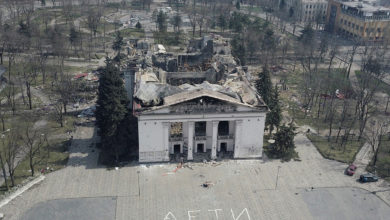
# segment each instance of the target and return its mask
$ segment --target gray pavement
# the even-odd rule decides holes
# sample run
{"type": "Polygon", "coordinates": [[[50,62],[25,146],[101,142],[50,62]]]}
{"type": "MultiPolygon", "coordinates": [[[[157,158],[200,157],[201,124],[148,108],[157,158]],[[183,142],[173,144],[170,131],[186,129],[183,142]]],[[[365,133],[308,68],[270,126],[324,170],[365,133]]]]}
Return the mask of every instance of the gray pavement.
{"type": "Polygon", "coordinates": [[[64,199],[48,201],[39,203],[32,208],[23,215],[22,220],[67,220],[71,219],[84,220],[102,220],[113,219],[115,218],[115,214],[116,198],[108,197],[102,197],[98,198],[91,198],[69,199],[64,199]]]}
{"type": "MultiPolygon", "coordinates": [[[[381,181],[377,183],[361,184],[356,182],[356,177],[345,176],[343,172],[347,165],[339,162],[323,159],[316,149],[304,135],[299,134],[295,140],[301,161],[282,162],[275,160],[230,160],[213,163],[187,163],[188,167],[180,169],[175,172],[176,164],[156,164],[142,165],[132,164],[117,170],[98,166],[97,161],[98,155],[97,150],[92,147],[96,134],[94,126],[89,124],[78,128],[72,146],[69,164],[66,168],[47,175],[45,180],[0,209],[8,219],[26,219],[37,215],[43,219],[55,216],[67,216],[67,207],[75,207],[84,202],[83,198],[96,198],[105,210],[112,206],[101,198],[116,198],[115,217],[107,217],[106,219],[162,220],[175,219],[201,219],[205,220],[224,219],[324,219],[329,216],[333,219],[386,219],[390,214],[390,208],[387,204],[390,200],[388,183],[381,181]],[[41,208],[55,200],[54,208],[41,208]],[[201,186],[207,181],[212,184],[207,189],[201,186]],[[377,194],[369,193],[373,191],[377,194]]],[[[82,210],[74,209],[81,215],[78,219],[87,218],[95,208],[86,206],[82,210]]],[[[357,169],[357,175],[364,171],[357,169]]]]}

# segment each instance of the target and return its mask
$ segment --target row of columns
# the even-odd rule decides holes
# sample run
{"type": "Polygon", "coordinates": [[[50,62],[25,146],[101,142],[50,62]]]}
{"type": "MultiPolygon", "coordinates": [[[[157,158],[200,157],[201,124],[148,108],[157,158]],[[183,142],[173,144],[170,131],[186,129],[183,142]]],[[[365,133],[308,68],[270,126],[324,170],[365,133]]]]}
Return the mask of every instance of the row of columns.
{"type": "MultiPolygon", "coordinates": [[[[191,121],[189,122],[188,123],[188,151],[187,160],[193,160],[193,154],[194,140],[195,122],[191,121]]],[[[218,127],[219,121],[212,121],[212,144],[211,155],[211,159],[216,159],[217,152],[217,141],[218,127]]]]}
{"type": "MultiPolygon", "coordinates": [[[[188,124],[188,139],[187,160],[193,160],[194,137],[195,129],[195,122],[193,121],[189,121],[188,124]]],[[[216,159],[217,157],[217,149],[218,131],[218,127],[219,121],[212,121],[212,142],[211,155],[211,159],[216,159]]],[[[234,153],[234,157],[236,158],[238,154],[238,146],[240,146],[241,139],[242,124],[242,120],[236,120],[235,123],[235,134],[234,153]]],[[[169,161],[169,132],[170,122],[165,122],[167,123],[163,123],[164,141],[164,145],[167,153],[166,154],[166,160],[169,161]]]]}

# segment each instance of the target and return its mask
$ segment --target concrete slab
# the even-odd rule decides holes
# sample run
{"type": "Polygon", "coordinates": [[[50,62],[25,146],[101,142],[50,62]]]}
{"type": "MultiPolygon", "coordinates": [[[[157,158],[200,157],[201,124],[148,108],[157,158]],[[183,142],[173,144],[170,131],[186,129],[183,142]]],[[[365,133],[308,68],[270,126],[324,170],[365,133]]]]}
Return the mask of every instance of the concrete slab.
{"type": "Polygon", "coordinates": [[[84,220],[102,220],[115,219],[116,198],[112,197],[101,197],[99,198],[89,198],[67,199],[52,200],[36,204],[36,205],[25,213],[21,219],[22,220],[38,220],[36,219],[45,220],[67,220],[71,219],[84,220]]]}

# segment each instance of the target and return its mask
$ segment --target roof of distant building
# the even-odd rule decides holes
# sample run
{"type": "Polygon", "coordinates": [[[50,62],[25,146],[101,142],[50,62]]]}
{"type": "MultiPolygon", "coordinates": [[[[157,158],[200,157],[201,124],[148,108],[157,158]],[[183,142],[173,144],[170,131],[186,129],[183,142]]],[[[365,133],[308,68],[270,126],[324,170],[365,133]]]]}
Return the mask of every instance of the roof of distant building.
{"type": "Polygon", "coordinates": [[[362,1],[364,2],[358,1],[351,1],[349,2],[340,2],[341,4],[346,6],[349,7],[354,8],[360,11],[365,12],[376,12],[380,11],[385,12],[390,12],[390,8],[382,6],[376,5],[375,1],[362,1]]]}

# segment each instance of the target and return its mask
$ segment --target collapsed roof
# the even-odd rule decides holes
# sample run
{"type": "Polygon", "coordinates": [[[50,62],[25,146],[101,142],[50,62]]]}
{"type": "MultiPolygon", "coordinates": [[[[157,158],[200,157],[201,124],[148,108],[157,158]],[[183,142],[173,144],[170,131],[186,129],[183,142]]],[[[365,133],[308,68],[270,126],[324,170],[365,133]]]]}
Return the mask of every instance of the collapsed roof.
{"type": "Polygon", "coordinates": [[[134,97],[138,107],[137,111],[140,112],[159,108],[201,96],[207,96],[225,101],[231,103],[258,108],[266,108],[266,106],[261,98],[251,86],[247,77],[251,75],[239,67],[230,52],[230,47],[227,41],[219,37],[212,36],[203,38],[197,42],[191,42],[190,47],[192,44],[191,54],[181,54],[177,55],[163,54],[156,54],[153,58],[153,67],[148,67],[140,69],[136,74],[136,87],[134,97]],[[179,66],[182,65],[179,73],[178,68],[173,72],[167,72],[168,68],[163,68],[165,59],[167,66],[169,61],[179,66]],[[185,65],[185,55],[187,59],[196,56],[192,63],[192,67],[185,65]],[[193,71],[198,65],[200,71],[193,71]]]}

